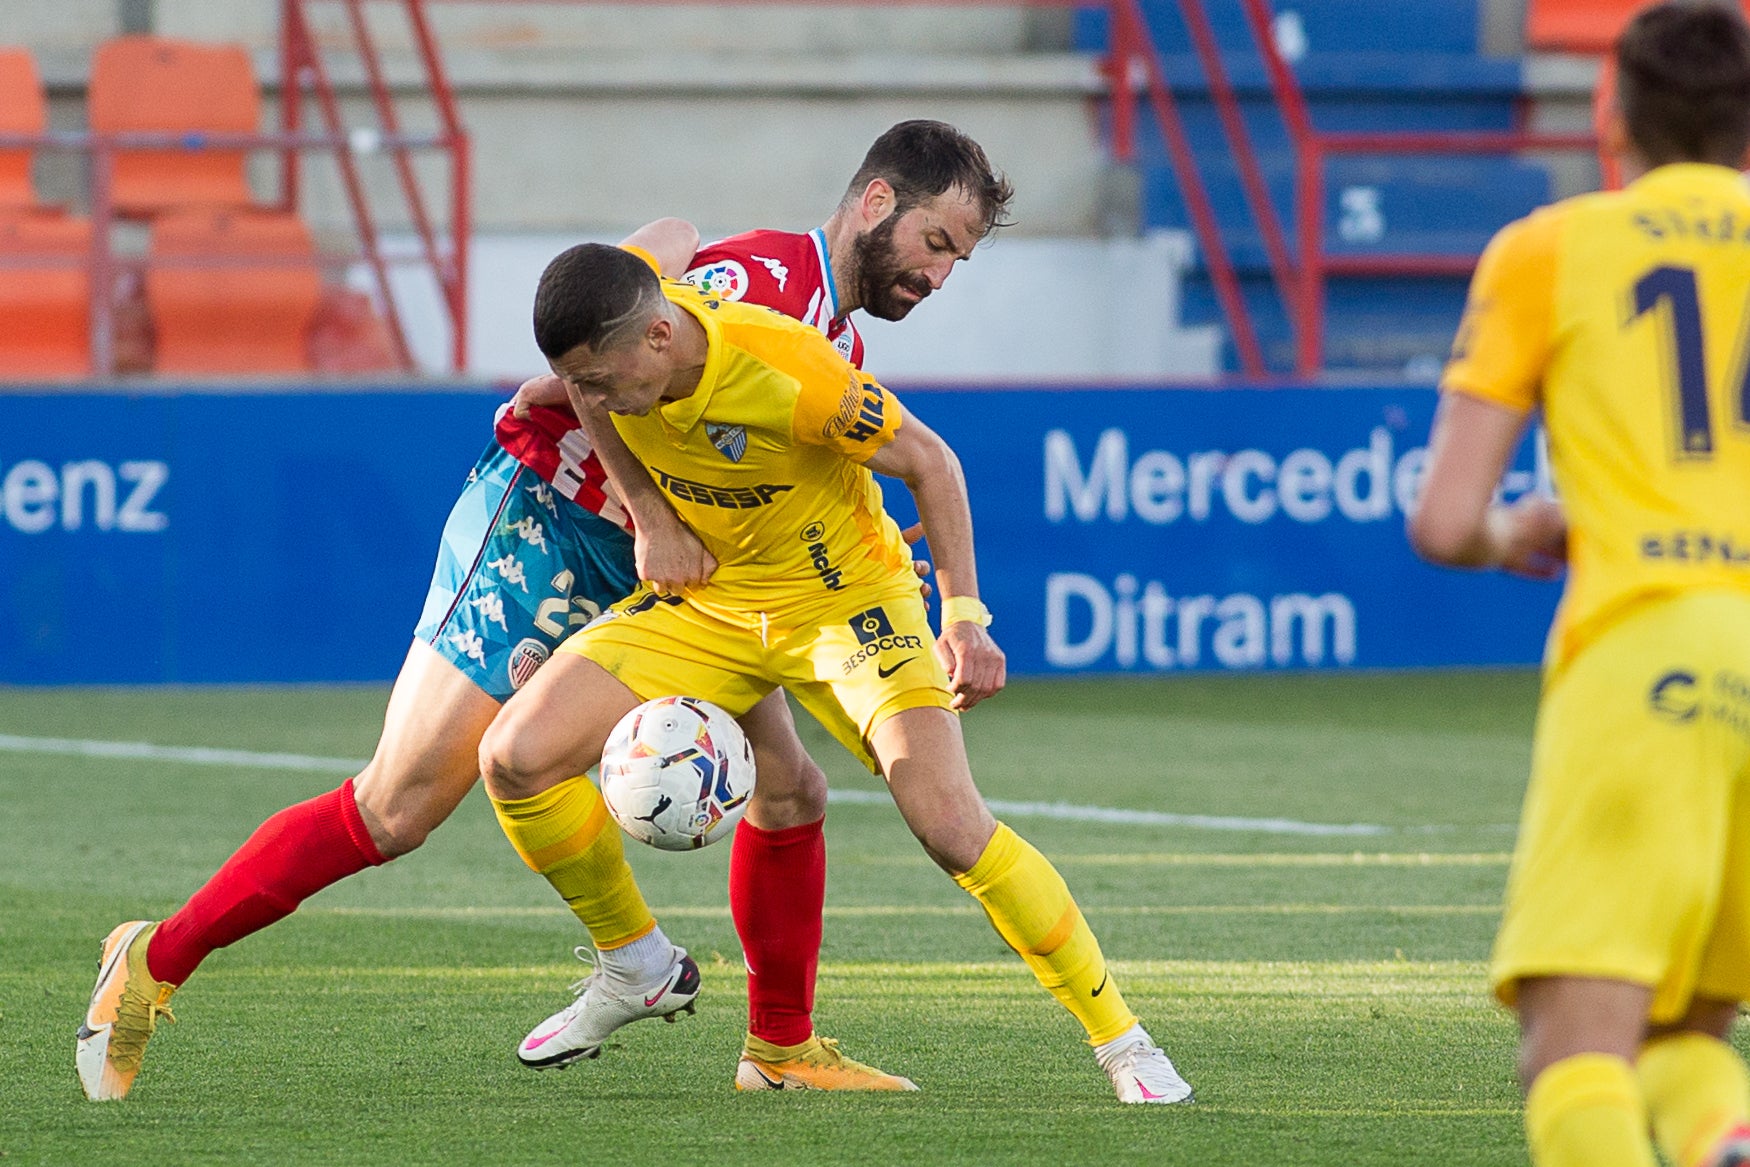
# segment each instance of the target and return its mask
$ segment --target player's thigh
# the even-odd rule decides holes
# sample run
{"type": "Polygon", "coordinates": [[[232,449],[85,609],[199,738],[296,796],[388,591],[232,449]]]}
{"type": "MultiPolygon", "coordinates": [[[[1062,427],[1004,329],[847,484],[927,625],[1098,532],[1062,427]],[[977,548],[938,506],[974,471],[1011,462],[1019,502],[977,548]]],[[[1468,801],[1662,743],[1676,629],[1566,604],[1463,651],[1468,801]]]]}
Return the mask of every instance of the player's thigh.
{"type": "Polygon", "coordinates": [[[564,639],[637,586],[630,535],[565,498],[494,442],[477,463],[447,520],[425,606],[415,635],[489,696],[502,703],[530,679],[564,639]]]}
{"type": "Polygon", "coordinates": [[[1652,1017],[1664,1021],[1681,1015],[1696,987],[1697,967],[1719,909],[1733,804],[1732,779],[1719,768],[1709,734],[1701,733],[1694,685],[1718,650],[1716,631],[1679,599],[1642,604],[1583,650],[1548,687],[1540,710],[1529,788],[1491,975],[1502,1000],[1513,1002],[1518,979],[1539,976],[1591,977],[1645,985],[1655,989],[1652,1017]]]}
{"type": "Polygon", "coordinates": [[[974,783],[957,714],[938,707],[923,706],[905,709],[881,721],[871,732],[870,745],[901,815],[928,852],[944,868],[957,875],[974,867],[997,826],[974,783]]]}
{"type": "Polygon", "coordinates": [[[572,777],[583,775],[600,761],[602,749],[614,725],[641,702],[630,689],[600,665],[580,655],[561,652],[505,704],[484,734],[479,753],[481,771],[492,796],[501,799],[530,797],[572,777]]]}
{"type": "MultiPolygon", "coordinates": [[[[1697,599],[1698,616],[1709,623],[1720,644],[1720,661],[1697,677],[1696,735],[1704,741],[1710,764],[1718,768],[1732,793],[1718,913],[1698,965],[1696,993],[1705,1003],[1750,1000],[1750,597],[1733,606],[1728,596],[1708,596],[1697,599]]],[[[1724,1011],[1717,1004],[1712,1013],[1717,1017],[1724,1011]]]]}
{"type": "Polygon", "coordinates": [[[952,700],[947,677],[933,650],[934,636],[915,583],[901,583],[892,588],[851,599],[843,608],[808,623],[776,646],[785,687],[855,756],[874,771],[879,769],[869,749],[870,734],[882,721],[911,708],[950,708],[952,700]]]}
{"type": "Polygon", "coordinates": [[[757,779],[748,813],[755,826],[765,829],[780,829],[814,821],[825,813],[826,779],[820,768],[808,755],[800,739],[784,691],[775,690],[738,719],[753,749],[757,779]]]}
{"type": "Polygon", "coordinates": [[[354,781],[355,798],[379,848],[391,856],[414,848],[450,815],[477,779],[479,745],[484,732],[498,712],[500,703],[424,642],[415,639],[391,692],[384,727],[372,759],[354,781]]]}

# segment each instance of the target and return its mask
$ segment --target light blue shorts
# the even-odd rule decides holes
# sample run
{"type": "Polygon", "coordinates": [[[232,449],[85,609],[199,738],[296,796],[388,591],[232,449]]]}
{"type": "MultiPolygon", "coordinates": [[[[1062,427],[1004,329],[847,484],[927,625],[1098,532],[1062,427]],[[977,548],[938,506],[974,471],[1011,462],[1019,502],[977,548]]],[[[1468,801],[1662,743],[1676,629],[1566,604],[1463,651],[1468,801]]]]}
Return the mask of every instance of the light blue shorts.
{"type": "Polygon", "coordinates": [[[432,582],[416,634],[500,703],[525,684],[564,638],[637,587],[632,535],[563,497],[494,441],[481,456],[446,523],[432,582]]]}

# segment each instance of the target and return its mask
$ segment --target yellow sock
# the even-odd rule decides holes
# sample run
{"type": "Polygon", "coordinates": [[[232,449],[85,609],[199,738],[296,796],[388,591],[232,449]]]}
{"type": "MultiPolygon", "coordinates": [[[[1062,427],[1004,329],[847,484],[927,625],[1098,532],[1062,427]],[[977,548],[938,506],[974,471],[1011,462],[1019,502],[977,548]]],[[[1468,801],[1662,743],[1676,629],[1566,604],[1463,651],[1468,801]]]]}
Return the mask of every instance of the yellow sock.
{"type": "Polygon", "coordinates": [[[1647,1112],[1633,1069],[1624,1059],[1604,1054],[1584,1052],[1549,1065],[1535,1080],[1526,1099],[1525,1120],[1532,1163],[1538,1167],[1657,1167],[1647,1128],[1647,1112]]]}
{"type": "Polygon", "coordinates": [[[491,801],[502,828],[527,865],[547,879],[589,931],[596,948],[619,948],[650,932],[656,924],[626,861],[619,832],[595,786],[586,777],[574,777],[530,798],[491,801]]]}
{"type": "Polygon", "coordinates": [[[1684,1033],[1652,1040],[1643,1046],[1636,1068],[1658,1146],[1674,1167],[1697,1167],[1704,1164],[1727,1133],[1750,1120],[1750,1074],[1740,1056],[1726,1043],[1700,1033],[1684,1033]]]}
{"type": "Polygon", "coordinates": [[[1037,978],[1085,1027],[1090,1044],[1099,1045],[1122,1034],[1137,1022],[1109,974],[1097,941],[1059,873],[1036,849],[1002,823],[973,867],[954,879],[982,904],[998,934],[1025,960],[1037,978]]]}

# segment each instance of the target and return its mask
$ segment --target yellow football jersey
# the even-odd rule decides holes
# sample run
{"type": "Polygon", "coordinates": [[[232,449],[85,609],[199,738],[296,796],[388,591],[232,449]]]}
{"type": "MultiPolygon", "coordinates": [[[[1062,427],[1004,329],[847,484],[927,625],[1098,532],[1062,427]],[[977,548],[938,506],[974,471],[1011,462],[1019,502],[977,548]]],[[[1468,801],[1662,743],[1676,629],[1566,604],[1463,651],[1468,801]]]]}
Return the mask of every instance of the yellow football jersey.
{"type": "Polygon", "coordinates": [[[700,608],[733,623],[835,602],[849,591],[911,578],[909,549],[883,507],[880,486],[861,462],[892,440],[900,425],[902,408],[885,388],[843,359],[821,332],[765,307],[716,299],[688,284],[664,281],[665,295],[705,327],[708,349],[700,385],[689,398],[661,404],[645,416],[614,416],[615,427],[675,508],[720,564],[710,581],[685,593],[700,608]]]}
{"type": "Polygon", "coordinates": [[[1549,646],[1548,664],[1558,668],[1626,606],[1643,597],[1701,588],[1750,589],[1750,194],[1737,171],[1702,163],[1661,166],[1623,191],[1571,198],[1507,226],[1494,238],[1481,260],[1442,387],[1523,411],[1542,406],[1552,465],[1570,526],[1568,582],[1549,646]]]}

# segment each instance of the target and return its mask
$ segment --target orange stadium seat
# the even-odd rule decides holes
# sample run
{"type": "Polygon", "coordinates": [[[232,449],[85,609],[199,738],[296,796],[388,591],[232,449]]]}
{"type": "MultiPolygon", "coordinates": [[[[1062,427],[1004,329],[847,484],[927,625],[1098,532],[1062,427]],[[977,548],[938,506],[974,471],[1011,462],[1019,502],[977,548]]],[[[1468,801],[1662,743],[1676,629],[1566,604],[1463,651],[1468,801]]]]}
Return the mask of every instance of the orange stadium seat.
{"type": "MultiPolygon", "coordinates": [[[[0,47],[0,133],[17,134],[42,134],[47,126],[47,107],[42,84],[33,58],[29,51],[21,48],[0,47]]],[[[32,208],[38,205],[31,177],[32,151],[25,149],[0,149],[0,209],[32,208]]]]}
{"type": "Polygon", "coordinates": [[[311,234],[296,215],[245,211],[188,211],[167,213],[153,222],[145,294],[156,337],[155,371],[162,373],[297,373],[311,371],[307,337],[321,290],[311,234]],[[155,261],[166,259],[210,259],[213,266],[165,266],[155,261]],[[251,258],[276,261],[271,263],[248,263],[251,258]]]}
{"type": "MultiPolygon", "coordinates": [[[[106,41],[95,53],[89,88],[89,124],[95,133],[147,132],[252,134],[259,131],[261,96],[248,52],[240,45],[212,45],[160,37],[131,35],[106,41]]],[[[254,201],[245,174],[246,153],[241,150],[141,150],[122,151],[115,156],[112,191],[115,207],[124,214],[147,215],[190,205],[242,206],[254,201]]]]}
{"type": "MultiPolygon", "coordinates": [[[[1612,48],[1618,35],[1635,12],[1649,4],[1652,0],[1528,0],[1526,36],[1528,47],[1539,50],[1590,53],[1606,53],[1612,48]]],[[[1750,3],[1745,3],[1746,11],[1750,13],[1750,3]]]]}
{"type": "Polygon", "coordinates": [[[15,213],[0,218],[0,321],[0,378],[11,380],[41,377],[72,377],[91,374],[88,252],[91,245],[90,223],[83,219],[15,213]]]}

